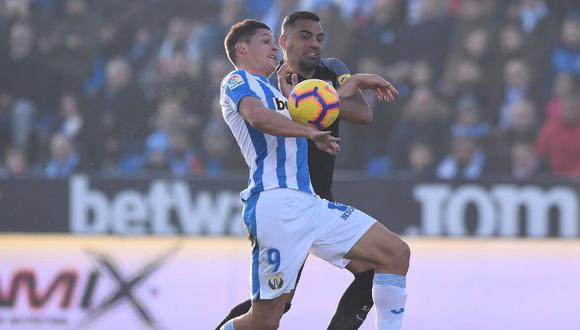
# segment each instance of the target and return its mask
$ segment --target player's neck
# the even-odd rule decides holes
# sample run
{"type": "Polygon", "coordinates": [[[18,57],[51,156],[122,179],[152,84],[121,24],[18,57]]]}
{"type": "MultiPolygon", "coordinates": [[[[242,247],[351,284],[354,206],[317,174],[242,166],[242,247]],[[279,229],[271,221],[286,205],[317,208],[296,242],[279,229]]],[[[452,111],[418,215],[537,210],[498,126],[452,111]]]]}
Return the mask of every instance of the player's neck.
{"type": "Polygon", "coordinates": [[[309,70],[305,70],[298,64],[300,63],[293,63],[289,61],[286,59],[284,60],[288,62],[290,66],[294,71],[297,74],[306,79],[309,79],[313,77],[315,73],[316,69],[309,70]]]}
{"type": "Polygon", "coordinates": [[[306,72],[307,71],[297,72],[297,73],[303,77],[307,79],[309,79],[313,77],[315,73],[315,70],[310,71],[306,72]]]}
{"type": "Polygon", "coordinates": [[[268,70],[263,69],[256,65],[253,65],[249,63],[239,63],[236,67],[236,69],[242,69],[251,74],[254,75],[266,77],[271,73],[265,71],[267,71],[268,70]]]}

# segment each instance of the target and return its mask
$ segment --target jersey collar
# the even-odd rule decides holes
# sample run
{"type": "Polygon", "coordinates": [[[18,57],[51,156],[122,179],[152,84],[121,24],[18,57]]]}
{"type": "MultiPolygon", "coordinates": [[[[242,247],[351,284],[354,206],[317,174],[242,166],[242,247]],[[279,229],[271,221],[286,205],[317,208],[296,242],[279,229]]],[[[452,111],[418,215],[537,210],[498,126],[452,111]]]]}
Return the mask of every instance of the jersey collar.
{"type": "Polygon", "coordinates": [[[264,82],[268,82],[269,81],[267,77],[265,76],[253,74],[248,72],[248,74],[249,74],[255,77],[264,82]]]}

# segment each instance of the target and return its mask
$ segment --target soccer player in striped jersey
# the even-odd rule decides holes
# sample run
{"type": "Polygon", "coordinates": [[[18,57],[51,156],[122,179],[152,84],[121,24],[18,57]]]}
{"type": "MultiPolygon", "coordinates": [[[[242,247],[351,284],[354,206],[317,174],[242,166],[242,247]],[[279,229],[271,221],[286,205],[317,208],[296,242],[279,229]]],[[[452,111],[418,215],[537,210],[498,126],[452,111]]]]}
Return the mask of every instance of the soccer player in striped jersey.
{"type": "MultiPolygon", "coordinates": [[[[345,267],[350,260],[373,264],[375,271],[372,291],[377,313],[377,329],[400,329],[406,298],[405,285],[410,253],[408,245],[370,216],[350,206],[328,201],[315,194],[310,181],[307,163],[307,138],[320,149],[334,155],[339,151],[338,138],[314,128],[297,124],[290,120],[285,97],[291,88],[285,79],[279,79],[280,91],[270,84],[266,77],[275,69],[278,47],[268,26],[258,21],[244,20],[232,26],[225,39],[226,54],[237,69],[224,78],[221,89],[221,104],[223,116],[238,143],[250,170],[249,186],[241,193],[244,204],[243,218],[245,227],[252,241],[251,286],[252,305],[249,312],[225,323],[221,329],[277,329],[282,315],[294,289],[297,277],[307,255],[311,253],[338,267],[345,267]]],[[[365,82],[344,85],[338,95],[347,98],[358,93],[365,82]]],[[[381,98],[386,99],[387,89],[378,89],[381,98]]],[[[286,77],[287,67],[278,71],[281,77],[286,77]]]]}
{"type": "MultiPolygon", "coordinates": [[[[329,81],[337,90],[352,76],[350,70],[341,60],[334,58],[322,58],[322,54],[325,35],[320,19],[316,14],[305,11],[290,13],[283,21],[280,43],[284,53],[284,60],[280,66],[285,65],[289,72],[297,73],[298,82],[307,79],[318,79],[329,81]]],[[[360,327],[373,305],[372,290],[374,271],[372,265],[355,261],[350,263],[345,267],[354,275],[354,279],[342,296],[335,313],[330,322],[327,330],[355,330],[360,327]]],[[[332,190],[335,156],[319,149],[309,140],[308,155],[308,164],[310,176],[315,193],[321,197],[334,202],[332,190]]],[[[328,128],[334,137],[339,137],[339,125],[340,119],[357,124],[370,124],[373,118],[372,111],[364,99],[361,92],[357,92],[351,98],[341,98],[341,116],[328,128]]],[[[381,84],[390,92],[387,100],[391,101],[398,92],[386,81],[378,76],[368,75],[361,77],[356,75],[355,79],[363,79],[366,88],[375,88],[381,84]]],[[[250,309],[252,301],[248,300],[235,306],[217,328],[218,329],[228,320],[245,313],[250,309]]],[[[278,77],[275,71],[270,77],[270,82],[277,85],[278,77]]],[[[286,307],[287,312],[290,308],[290,302],[286,307]]],[[[297,284],[300,278],[301,270],[298,275],[297,284]]],[[[290,74],[286,80],[291,81],[290,74]]]]}

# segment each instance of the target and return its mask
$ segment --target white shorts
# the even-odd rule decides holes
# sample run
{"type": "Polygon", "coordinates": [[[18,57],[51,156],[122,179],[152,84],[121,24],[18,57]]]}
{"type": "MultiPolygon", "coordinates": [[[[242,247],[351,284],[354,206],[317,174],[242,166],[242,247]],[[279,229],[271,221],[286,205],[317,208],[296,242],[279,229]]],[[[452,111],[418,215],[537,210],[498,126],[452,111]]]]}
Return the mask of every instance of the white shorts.
{"type": "Polygon", "coordinates": [[[295,286],[297,275],[308,254],[311,253],[340,268],[344,268],[350,261],[343,258],[376,221],[374,218],[350,206],[328,201],[315,195],[291,189],[278,188],[254,194],[245,203],[243,214],[245,227],[253,241],[250,281],[251,299],[273,299],[285,293],[289,293],[295,286]]]}

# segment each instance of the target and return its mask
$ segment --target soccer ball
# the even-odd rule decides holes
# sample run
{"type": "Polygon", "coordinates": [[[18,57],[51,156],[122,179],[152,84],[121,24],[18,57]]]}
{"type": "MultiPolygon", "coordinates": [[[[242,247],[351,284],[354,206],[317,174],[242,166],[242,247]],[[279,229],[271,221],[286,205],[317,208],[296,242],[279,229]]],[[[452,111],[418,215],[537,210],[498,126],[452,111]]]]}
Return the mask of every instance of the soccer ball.
{"type": "Polygon", "coordinates": [[[288,108],[291,116],[294,121],[304,125],[313,124],[319,129],[325,129],[332,125],[338,116],[339,112],[339,97],[337,92],[331,84],[325,81],[317,79],[308,79],[297,84],[292,90],[288,99],[288,108]]]}

